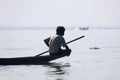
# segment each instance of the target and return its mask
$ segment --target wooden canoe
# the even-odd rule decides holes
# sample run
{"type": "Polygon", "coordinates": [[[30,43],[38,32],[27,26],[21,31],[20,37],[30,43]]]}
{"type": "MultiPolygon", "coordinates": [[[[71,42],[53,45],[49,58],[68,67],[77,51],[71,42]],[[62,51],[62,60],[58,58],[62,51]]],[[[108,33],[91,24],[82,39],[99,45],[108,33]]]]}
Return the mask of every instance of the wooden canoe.
{"type": "Polygon", "coordinates": [[[44,64],[48,63],[50,61],[63,57],[67,56],[65,53],[64,55],[56,56],[50,56],[50,55],[35,57],[36,56],[26,57],[21,57],[7,58],[0,58],[0,65],[31,65],[44,64]]]}

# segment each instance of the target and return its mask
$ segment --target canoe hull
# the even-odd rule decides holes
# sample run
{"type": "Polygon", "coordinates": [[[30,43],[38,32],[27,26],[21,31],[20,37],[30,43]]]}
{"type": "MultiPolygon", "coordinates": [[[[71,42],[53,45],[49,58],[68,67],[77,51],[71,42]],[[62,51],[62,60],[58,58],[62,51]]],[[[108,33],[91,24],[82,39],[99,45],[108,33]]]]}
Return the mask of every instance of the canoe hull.
{"type": "Polygon", "coordinates": [[[34,57],[22,57],[8,58],[0,58],[0,65],[31,65],[34,64],[32,65],[37,64],[35,65],[40,64],[44,64],[48,63],[48,62],[65,56],[67,55],[55,56],[45,55],[47,56],[42,56],[36,57],[32,56],[34,57]]]}

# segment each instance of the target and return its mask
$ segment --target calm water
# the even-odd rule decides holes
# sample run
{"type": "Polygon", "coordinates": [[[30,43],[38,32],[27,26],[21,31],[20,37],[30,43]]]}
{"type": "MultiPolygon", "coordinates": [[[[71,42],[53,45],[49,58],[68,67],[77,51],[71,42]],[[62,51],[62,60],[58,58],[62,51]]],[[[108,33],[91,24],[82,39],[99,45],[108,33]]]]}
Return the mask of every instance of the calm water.
{"type": "MultiPolygon", "coordinates": [[[[120,30],[89,30],[85,31],[73,30],[67,30],[65,36],[66,41],[68,41],[83,35],[87,36],[86,37],[75,42],[69,44],[69,46],[72,50],[72,53],[70,57],[66,57],[56,60],[53,61],[46,65],[29,65],[9,66],[0,66],[0,80],[49,80],[120,80],[120,34],[120,30]]],[[[43,40],[53,34],[56,32],[54,30],[0,30],[0,57],[9,57],[32,56],[36,55],[49,49],[47,47],[43,42],[43,40]]]]}

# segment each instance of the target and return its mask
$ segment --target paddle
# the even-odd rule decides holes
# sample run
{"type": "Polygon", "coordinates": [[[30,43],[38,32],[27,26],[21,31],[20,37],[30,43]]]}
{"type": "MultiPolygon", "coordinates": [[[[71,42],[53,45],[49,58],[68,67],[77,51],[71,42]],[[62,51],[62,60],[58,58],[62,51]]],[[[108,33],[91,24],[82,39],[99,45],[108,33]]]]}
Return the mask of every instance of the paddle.
{"type": "MultiPolygon", "coordinates": [[[[84,36],[84,35],[80,37],[79,37],[68,42],[65,44],[68,44],[75,41],[80,39],[86,36],[84,36]]],[[[37,57],[48,52],[49,51],[45,51],[35,56],[36,57],[37,57]]]]}

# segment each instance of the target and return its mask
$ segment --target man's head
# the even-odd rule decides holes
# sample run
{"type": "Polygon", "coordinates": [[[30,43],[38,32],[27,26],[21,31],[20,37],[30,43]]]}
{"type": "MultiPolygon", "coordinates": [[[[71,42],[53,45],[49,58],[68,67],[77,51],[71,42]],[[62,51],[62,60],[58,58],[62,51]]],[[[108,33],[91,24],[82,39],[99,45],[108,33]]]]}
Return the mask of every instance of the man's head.
{"type": "Polygon", "coordinates": [[[64,34],[65,28],[62,26],[58,26],[56,30],[56,34],[59,35],[63,36],[64,34]]]}

